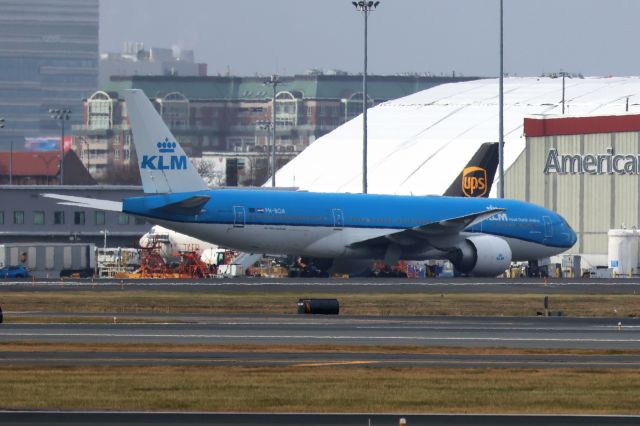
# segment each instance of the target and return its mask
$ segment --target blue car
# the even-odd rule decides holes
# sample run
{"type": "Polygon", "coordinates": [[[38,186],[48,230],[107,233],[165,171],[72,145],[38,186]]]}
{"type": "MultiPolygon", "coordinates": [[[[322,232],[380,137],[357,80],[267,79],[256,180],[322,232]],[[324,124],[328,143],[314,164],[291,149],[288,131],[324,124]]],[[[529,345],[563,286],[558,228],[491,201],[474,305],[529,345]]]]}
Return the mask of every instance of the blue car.
{"type": "Polygon", "coordinates": [[[25,278],[29,276],[27,269],[23,266],[9,266],[0,268],[0,279],[5,278],[25,278]]]}

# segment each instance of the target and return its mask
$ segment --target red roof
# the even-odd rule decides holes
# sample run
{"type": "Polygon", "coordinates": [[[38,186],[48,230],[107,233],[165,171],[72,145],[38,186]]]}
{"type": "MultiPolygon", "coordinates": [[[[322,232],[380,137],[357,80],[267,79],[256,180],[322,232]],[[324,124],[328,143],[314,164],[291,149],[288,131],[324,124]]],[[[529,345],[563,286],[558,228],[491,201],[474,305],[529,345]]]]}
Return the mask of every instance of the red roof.
{"type": "Polygon", "coordinates": [[[537,118],[529,117],[524,119],[524,134],[528,137],[536,137],[562,135],[569,135],[622,132],[636,132],[640,131],[640,114],[625,114],[623,115],[595,116],[577,117],[545,117],[537,118]]]}
{"type": "MultiPolygon", "coordinates": [[[[41,151],[35,152],[31,151],[29,152],[13,152],[12,159],[12,175],[17,176],[57,176],[59,171],[60,157],[58,151],[41,151]]],[[[10,165],[10,152],[0,152],[0,174],[5,175],[9,175],[10,165]]]]}

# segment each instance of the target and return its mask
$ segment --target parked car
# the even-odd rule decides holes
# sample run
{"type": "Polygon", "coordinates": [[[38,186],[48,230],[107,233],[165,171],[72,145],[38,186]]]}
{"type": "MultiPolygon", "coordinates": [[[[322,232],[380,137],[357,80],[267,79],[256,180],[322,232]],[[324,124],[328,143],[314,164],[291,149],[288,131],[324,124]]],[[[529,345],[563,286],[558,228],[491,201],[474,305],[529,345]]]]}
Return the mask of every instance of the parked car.
{"type": "Polygon", "coordinates": [[[25,278],[29,276],[29,272],[27,270],[24,266],[8,266],[6,267],[0,268],[0,279],[5,278],[25,278]]]}

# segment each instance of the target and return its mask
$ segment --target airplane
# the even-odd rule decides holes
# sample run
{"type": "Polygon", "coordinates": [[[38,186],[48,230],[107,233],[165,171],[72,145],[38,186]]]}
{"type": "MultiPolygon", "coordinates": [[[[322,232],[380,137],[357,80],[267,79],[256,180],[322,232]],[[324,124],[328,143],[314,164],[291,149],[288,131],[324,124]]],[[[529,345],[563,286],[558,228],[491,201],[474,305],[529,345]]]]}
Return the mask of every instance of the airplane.
{"type": "Polygon", "coordinates": [[[202,261],[208,264],[216,264],[218,261],[218,254],[225,251],[215,244],[200,240],[192,237],[158,225],[153,225],[149,231],[140,238],[139,243],[140,247],[151,247],[158,245],[160,256],[168,263],[179,262],[180,258],[179,251],[184,250],[198,249],[202,261]]]}
{"type": "Polygon", "coordinates": [[[125,198],[122,202],[118,202],[52,194],[42,195],[60,200],[62,204],[118,211],[142,217],[151,222],[202,240],[247,253],[275,253],[329,259],[382,259],[389,265],[401,260],[449,259],[459,272],[472,276],[497,276],[506,270],[513,261],[529,261],[556,255],[572,247],[576,241],[576,234],[562,216],[537,205],[517,200],[468,197],[386,195],[243,189],[208,189],[196,170],[143,91],[133,89],[124,93],[133,134],[145,196],[125,198]]]}
{"type": "MultiPolygon", "coordinates": [[[[444,194],[448,196],[473,197],[488,197],[498,165],[498,143],[485,143],[481,146],[444,194]]],[[[155,244],[159,244],[160,254],[168,264],[181,260],[178,254],[179,248],[194,247],[199,249],[202,254],[202,260],[208,264],[217,263],[219,254],[225,252],[218,245],[209,243],[158,225],[153,225],[150,230],[141,237],[139,241],[140,247],[150,247],[155,244]]],[[[306,275],[321,275],[326,274],[326,259],[303,258],[296,256],[295,266],[304,265],[302,273],[306,275]]],[[[353,273],[358,273],[369,268],[369,263],[352,263],[336,269],[343,273],[349,271],[353,273]]],[[[333,267],[331,271],[337,271],[333,267]]]]}

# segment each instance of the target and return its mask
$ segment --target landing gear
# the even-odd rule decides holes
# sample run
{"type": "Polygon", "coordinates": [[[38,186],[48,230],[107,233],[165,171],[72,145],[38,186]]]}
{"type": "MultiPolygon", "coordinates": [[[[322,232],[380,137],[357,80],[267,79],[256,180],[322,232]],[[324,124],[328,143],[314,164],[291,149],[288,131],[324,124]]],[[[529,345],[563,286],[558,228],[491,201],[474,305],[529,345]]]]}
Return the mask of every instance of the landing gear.
{"type": "Polygon", "coordinates": [[[332,259],[318,259],[298,257],[290,268],[288,276],[292,278],[298,277],[311,278],[329,278],[329,269],[332,264],[332,259]]]}

